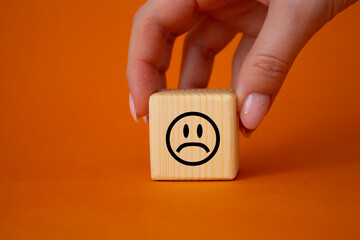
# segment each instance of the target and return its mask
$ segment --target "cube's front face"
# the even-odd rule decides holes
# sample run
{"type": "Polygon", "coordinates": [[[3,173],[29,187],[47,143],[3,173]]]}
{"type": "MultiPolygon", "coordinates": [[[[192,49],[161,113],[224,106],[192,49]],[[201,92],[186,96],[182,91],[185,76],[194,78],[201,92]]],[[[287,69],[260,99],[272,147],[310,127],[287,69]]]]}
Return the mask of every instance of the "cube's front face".
{"type": "Polygon", "coordinates": [[[159,180],[200,180],[233,179],[236,175],[238,168],[238,121],[236,115],[236,98],[234,93],[229,90],[171,90],[157,93],[151,96],[150,101],[150,138],[151,172],[152,179],[159,180]]]}

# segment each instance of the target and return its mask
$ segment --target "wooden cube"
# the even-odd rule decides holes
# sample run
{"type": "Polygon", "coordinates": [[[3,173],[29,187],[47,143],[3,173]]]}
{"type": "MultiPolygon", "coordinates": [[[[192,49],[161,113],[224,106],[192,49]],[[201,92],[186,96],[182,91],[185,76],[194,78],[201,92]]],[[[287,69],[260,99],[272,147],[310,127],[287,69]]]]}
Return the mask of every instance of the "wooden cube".
{"type": "Polygon", "coordinates": [[[235,178],[238,170],[238,135],[239,131],[238,126],[238,118],[236,112],[236,96],[233,90],[227,89],[190,89],[188,90],[165,90],[155,93],[150,97],[149,110],[150,142],[151,177],[154,180],[230,180],[235,178]]]}

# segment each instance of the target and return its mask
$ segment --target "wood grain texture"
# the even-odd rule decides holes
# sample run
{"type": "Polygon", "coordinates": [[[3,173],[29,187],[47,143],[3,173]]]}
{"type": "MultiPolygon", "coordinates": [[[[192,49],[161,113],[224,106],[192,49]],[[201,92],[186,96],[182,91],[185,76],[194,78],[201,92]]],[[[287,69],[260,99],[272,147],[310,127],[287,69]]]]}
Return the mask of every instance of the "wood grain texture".
{"type": "Polygon", "coordinates": [[[154,180],[230,180],[235,178],[238,170],[238,119],[236,113],[236,96],[233,90],[227,89],[190,89],[186,90],[165,90],[155,93],[150,97],[149,110],[150,140],[151,178],[154,180]],[[215,135],[218,128],[219,138],[215,135]],[[168,133],[168,145],[166,142],[168,133]]]}

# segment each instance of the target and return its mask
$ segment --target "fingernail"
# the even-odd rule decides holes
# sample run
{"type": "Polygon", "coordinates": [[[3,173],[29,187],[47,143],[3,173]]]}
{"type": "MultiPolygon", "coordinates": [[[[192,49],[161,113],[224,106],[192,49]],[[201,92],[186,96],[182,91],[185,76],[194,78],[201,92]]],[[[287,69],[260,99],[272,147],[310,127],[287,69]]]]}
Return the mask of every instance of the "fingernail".
{"type": "Polygon", "coordinates": [[[143,117],[143,120],[146,121],[144,122],[148,124],[149,122],[149,116],[147,115],[143,117]]]}
{"type": "Polygon", "coordinates": [[[137,122],[139,121],[139,120],[136,114],[136,112],[133,100],[130,92],[129,96],[129,100],[130,110],[133,117],[136,123],[137,122]]]}
{"type": "Polygon", "coordinates": [[[270,96],[258,93],[250,93],[246,98],[243,104],[242,109],[240,114],[242,125],[243,123],[244,127],[250,130],[256,129],[263,119],[269,109],[270,103],[270,96]]]}

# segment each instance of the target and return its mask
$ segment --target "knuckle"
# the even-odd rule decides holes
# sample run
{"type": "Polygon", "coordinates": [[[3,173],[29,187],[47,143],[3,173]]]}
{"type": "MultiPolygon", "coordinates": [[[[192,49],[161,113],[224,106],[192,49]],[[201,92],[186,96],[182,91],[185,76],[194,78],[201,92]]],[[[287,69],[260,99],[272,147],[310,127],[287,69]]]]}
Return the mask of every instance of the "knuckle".
{"type": "Polygon", "coordinates": [[[194,47],[197,51],[200,56],[205,60],[212,61],[214,60],[215,56],[217,53],[217,51],[212,48],[208,46],[205,46],[200,44],[196,44],[194,47]]]}
{"type": "Polygon", "coordinates": [[[190,34],[187,35],[185,39],[185,44],[184,44],[186,51],[193,51],[195,52],[204,59],[206,60],[210,60],[212,61],[217,53],[216,49],[213,48],[207,44],[205,44],[196,37],[198,36],[195,36],[190,33],[190,34]]]}
{"type": "Polygon", "coordinates": [[[136,22],[143,14],[143,10],[144,6],[141,6],[135,13],[133,17],[133,22],[136,22]]]}
{"type": "Polygon", "coordinates": [[[201,57],[206,60],[208,60],[212,61],[214,58],[216,54],[216,51],[209,47],[205,46],[198,45],[195,47],[197,47],[201,57]]]}
{"type": "Polygon", "coordinates": [[[262,54],[264,55],[259,55],[255,57],[253,61],[252,60],[251,65],[252,69],[261,75],[269,79],[278,80],[283,80],[287,74],[289,70],[290,66],[286,61],[282,60],[281,59],[271,55],[266,55],[262,54]]]}

